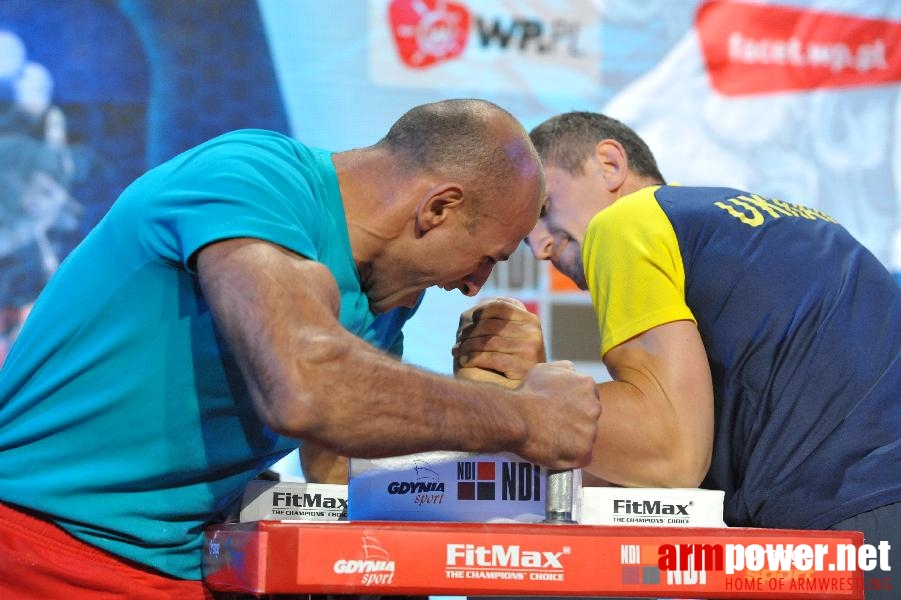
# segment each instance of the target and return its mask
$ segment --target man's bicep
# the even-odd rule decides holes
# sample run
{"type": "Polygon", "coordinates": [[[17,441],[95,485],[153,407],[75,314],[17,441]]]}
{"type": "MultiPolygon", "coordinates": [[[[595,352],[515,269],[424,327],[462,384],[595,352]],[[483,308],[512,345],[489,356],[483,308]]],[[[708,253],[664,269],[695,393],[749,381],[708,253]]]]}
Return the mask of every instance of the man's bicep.
{"type": "Polygon", "coordinates": [[[275,244],[253,238],[236,238],[221,241],[206,246],[197,253],[197,266],[201,287],[216,316],[228,317],[230,310],[243,310],[256,315],[255,320],[271,321],[280,318],[314,319],[334,323],[338,314],[340,299],[337,283],[326,267],[275,244]]]}
{"type": "Polygon", "coordinates": [[[296,395],[298,387],[295,358],[316,343],[316,339],[340,329],[337,318],[340,297],[336,282],[324,265],[304,258],[279,246],[257,239],[237,238],[208,245],[199,251],[197,259],[198,276],[203,294],[212,312],[214,320],[241,369],[245,381],[258,408],[267,421],[277,416],[264,414],[271,409],[277,409],[278,399],[296,395]]]}
{"type": "Polygon", "coordinates": [[[613,379],[635,386],[648,399],[657,415],[672,419],[679,446],[691,452],[686,457],[699,471],[706,472],[712,450],[714,409],[712,383],[708,360],[697,326],[691,321],[681,320],[663,324],[644,332],[609,350],[604,356],[604,361],[613,379]]]}

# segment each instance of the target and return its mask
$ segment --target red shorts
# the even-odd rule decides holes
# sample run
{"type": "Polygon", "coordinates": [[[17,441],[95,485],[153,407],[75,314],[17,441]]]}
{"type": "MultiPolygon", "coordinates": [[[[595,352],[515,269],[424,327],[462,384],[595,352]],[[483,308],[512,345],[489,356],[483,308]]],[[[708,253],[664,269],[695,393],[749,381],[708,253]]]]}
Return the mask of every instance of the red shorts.
{"type": "Polygon", "coordinates": [[[145,570],[139,566],[79,541],[54,524],[22,512],[0,503],[0,598],[7,600],[62,599],[67,600],[91,599],[166,600],[175,598],[179,600],[212,599],[214,595],[199,581],[179,580],[145,570]]]}

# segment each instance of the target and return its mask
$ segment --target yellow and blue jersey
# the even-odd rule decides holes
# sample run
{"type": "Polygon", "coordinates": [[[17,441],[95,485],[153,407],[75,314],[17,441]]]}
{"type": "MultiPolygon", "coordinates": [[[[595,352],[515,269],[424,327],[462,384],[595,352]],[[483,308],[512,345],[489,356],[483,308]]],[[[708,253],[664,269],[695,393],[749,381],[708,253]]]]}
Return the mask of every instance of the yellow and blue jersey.
{"type": "Polygon", "coordinates": [[[726,491],[726,518],[729,525],[792,528],[824,528],[853,515],[901,500],[901,312],[901,291],[883,264],[832,218],[816,210],[734,189],[663,186],[645,188],[621,199],[594,217],[587,231],[583,252],[587,280],[598,317],[603,352],[662,323],[688,319],[697,323],[709,360],[714,386],[715,433],[713,460],[703,486],[726,491]]]}

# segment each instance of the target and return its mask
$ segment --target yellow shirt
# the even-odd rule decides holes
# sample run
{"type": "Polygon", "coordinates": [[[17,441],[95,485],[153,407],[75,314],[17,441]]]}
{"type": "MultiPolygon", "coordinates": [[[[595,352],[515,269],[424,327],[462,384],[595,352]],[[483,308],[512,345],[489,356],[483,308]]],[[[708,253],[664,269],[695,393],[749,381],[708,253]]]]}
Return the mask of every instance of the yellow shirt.
{"type": "Polygon", "coordinates": [[[653,196],[659,186],[651,186],[619,199],[594,217],[588,226],[582,250],[586,279],[598,319],[601,342],[601,354],[637,335],[661,324],[678,320],[695,320],[685,301],[685,276],[682,257],[673,227],[653,196]]]}

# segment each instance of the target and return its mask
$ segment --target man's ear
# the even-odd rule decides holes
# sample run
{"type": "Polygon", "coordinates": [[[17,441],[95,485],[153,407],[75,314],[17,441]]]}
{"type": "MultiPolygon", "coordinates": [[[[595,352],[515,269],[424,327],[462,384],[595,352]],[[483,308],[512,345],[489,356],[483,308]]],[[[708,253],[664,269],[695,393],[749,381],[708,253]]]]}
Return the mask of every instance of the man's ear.
{"type": "Polygon", "coordinates": [[[604,139],[597,143],[594,150],[595,158],[600,164],[604,183],[608,191],[614,192],[620,188],[626,180],[628,173],[628,162],[625,150],[621,144],[615,140],[611,139],[604,139]]]}
{"type": "Polygon", "coordinates": [[[421,200],[417,208],[416,218],[418,235],[423,235],[446,220],[451,211],[462,208],[464,201],[463,187],[455,183],[443,183],[434,186],[428,190],[421,200]]]}

